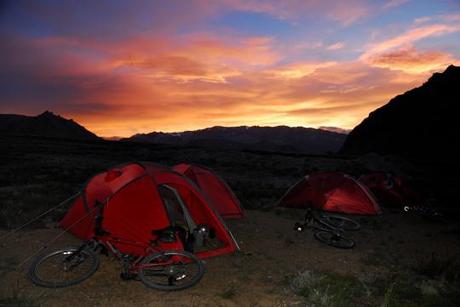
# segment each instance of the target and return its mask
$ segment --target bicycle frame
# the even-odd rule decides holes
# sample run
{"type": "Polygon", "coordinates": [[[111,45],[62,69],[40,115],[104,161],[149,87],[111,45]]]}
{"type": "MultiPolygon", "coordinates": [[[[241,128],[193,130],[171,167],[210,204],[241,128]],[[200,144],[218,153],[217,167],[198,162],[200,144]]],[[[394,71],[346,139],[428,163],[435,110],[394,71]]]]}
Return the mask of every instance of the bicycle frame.
{"type": "Polygon", "coordinates": [[[359,229],[359,224],[352,220],[332,214],[330,215],[315,211],[309,207],[304,217],[303,223],[296,223],[294,227],[295,230],[301,232],[306,228],[311,228],[314,232],[314,237],[321,242],[337,248],[351,248],[355,246],[355,242],[351,239],[345,236],[345,230],[355,230],[359,229]],[[341,224],[333,224],[337,219],[343,223],[341,224]],[[346,226],[345,222],[352,223],[346,226]]]}
{"type": "Polygon", "coordinates": [[[82,244],[81,249],[89,248],[96,252],[101,248],[107,251],[119,260],[123,268],[123,273],[130,275],[136,275],[140,269],[154,268],[156,267],[174,264],[177,259],[173,257],[163,262],[145,264],[141,264],[142,260],[147,256],[156,253],[162,253],[163,251],[171,249],[171,244],[176,250],[178,246],[182,247],[182,246],[176,233],[176,238],[177,242],[171,243],[165,243],[161,242],[157,239],[150,244],[121,238],[116,238],[109,235],[97,236],[92,240],[82,244]],[[143,254],[137,255],[123,254],[115,245],[127,245],[139,247],[139,250],[143,250],[143,254]]]}
{"type": "Polygon", "coordinates": [[[106,232],[99,232],[89,240],[85,241],[78,247],[69,247],[57,250],[49,254],[45,254],[37,258],[30,268],[28,274],[32,282],[40,286],[51,288],[60,288],[77,284],[85,280],[97,271],[100,262],[99,255],[101,251],[105,254],[115,257],[121,265],[120,277],[125,280],[137,279],[147,286],[154,289],[167,291],[184,289],[193,286],[202,278],[204,271],[203,264],[197,256],[185,250],[183,239],[176,229],[165,228],[152,233],[154,238],[150,242],[138,241],[134,239],[116,237],[106,232]],[[58,280],[53,277],[54,268],[63,272],[70,272],[74,274],[60,274],[58,280]],[[88,265],[79,270],[81,263],[88,263],[88,265]],[[52,260],[57,260],[57,265],[52,265],[52,260]],[[60,263],[55,256],[62,257],[60,263]],[[46,267],[53,269],[46,271],[46,267]],[[167,279],[166,283],[160,281],[167,279]]]}
{"type": "Polygon", "coordinates": [[[310,208],[309,208],[306,213],[304,217],[304,223],[299,226],[302,228],[301,230],[297,229],[299,231],[303,231],[303,228],[311,228],[315,230],[332,232],[335,234],[343,234],[343,230],[330,224],[318,217],[318,213],[312,209],[310,208]]]}

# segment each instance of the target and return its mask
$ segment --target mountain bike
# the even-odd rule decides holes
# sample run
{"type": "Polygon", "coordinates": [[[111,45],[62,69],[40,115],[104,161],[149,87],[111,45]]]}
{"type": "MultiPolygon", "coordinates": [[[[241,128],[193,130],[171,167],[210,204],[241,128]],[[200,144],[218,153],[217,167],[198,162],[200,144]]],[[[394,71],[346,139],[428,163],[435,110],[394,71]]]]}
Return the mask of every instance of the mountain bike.
{"type": "Polygon", "coordinates": [[[337,214],[332,214],[308,208],[302,223],[297,222],[294,226],[294,230],[301,232],[310,227],[314,232],[314,237],[321,242],[337,248],[349,249],[355,247],[355,241],[345,236],[345,231],[355,231],[360,229],[360,224],[354,220],[337,214]]]}
{"type": "Polygon", "coordinates": [[[403,211],[408,213],[411,212],[422,216],[434,218],[441,217],[443,216],[443,214],[435,208],[431,206],[427,205],[407,205],[403,207],[403,211]]]}
{"type": "Polygon", "coordinates": [[[179,241],[179,233],[170,229],[158,233],[158,238],[149,245],[142,243],[111,236],[98,236],[92,240],[84,242],[81,246],[63,248],[38,257],[30,267],[28,275],[32,282],[40,286],[51,288],[60,288],[75,285],[82,282],[91,276],[97,271],[100,262],[99,253],[114,255],[121,263],[121,278],[126,280],[131,279],[140,279],[147,287],[167,291],[182,290],[193,286],[204,276],[204,267],[202,261],[190,252],[183,250],[164,250],[168,245],[172,246],[179,241]],[[121,252],[117,246],[127,245],[138,247],[142,252],[137,256],[121,252]]]}

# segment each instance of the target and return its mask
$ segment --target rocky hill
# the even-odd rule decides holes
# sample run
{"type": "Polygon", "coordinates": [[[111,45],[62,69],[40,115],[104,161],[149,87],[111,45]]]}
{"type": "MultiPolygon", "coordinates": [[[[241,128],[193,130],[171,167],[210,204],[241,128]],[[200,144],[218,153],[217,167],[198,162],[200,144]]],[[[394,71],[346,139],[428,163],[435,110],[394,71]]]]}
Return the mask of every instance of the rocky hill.
{"type": "Polygon", "coordinates": [[[362,154],[372,152],[384,154],[400,154],[410,156],[433,156],[456,155],[460,146],[457,123],[458,117],[457,108],[460,101],[460,67],[451,65],[443,73],[436,73],[423,85],[391,99],[389,103],[374,111],[350,132],[341,150],[344,154],[362,154]]]}
{"type": "Polygon", "coordinates": [[[53,114],[52,112],[47,111],[37,116],[30,116],[10,114],[0,114],[0,135],[5,136],[13,135],[20,136],[30,136],[49,137],[69,139],[88,140],[96,140],[100,139],[99,137],[74,121],[70,119],[66,119],[58,115],[53,114]]]}

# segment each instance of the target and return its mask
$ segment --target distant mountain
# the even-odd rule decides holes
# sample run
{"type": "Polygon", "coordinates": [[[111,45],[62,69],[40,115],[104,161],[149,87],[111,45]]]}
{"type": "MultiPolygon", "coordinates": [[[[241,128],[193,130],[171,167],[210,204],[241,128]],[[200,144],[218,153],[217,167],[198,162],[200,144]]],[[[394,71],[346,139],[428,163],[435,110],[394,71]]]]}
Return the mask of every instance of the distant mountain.
{"type": "Polygon", "coordinates": [[[329,131],[338,133],[342,134],[346,134],[350,133],[351,130],[349,129],[345,129],[338,127],[324,126],[320,126],[319,129],[329,131]]]}
{"type": "Polygon", "coordinates": [[[442,73],[436,73],[425,83],[421,86],[411,90],[390,100],[388,104],[374,111],[362,122],[350,132],[341,150],[344,154],[361,154],[371,152],[387,154],[400,154],[412,156],[447,155],[455,155],[460,147],[460,139],[458,131],[459,116],[457,110],[460,103],[460,67],[451,65],[442,73]]]}
{"type": "Polygon", "coordinates": [[[34,136],[86,140],[96,140],[100,139],[99,137],[82,126],[70,119],[66,119],[58,115],[53,114],[52,112],[47,111],[37,116],[31,116],[8,114],[0,114],[0,135],[34,136]]]}
{"type": "Polygon", "coordinates": [[[321,154],[339,151],[347,135],[319,129],[281,126],[275,127],[244,126],[236,127],[223,127],[218,126],[194,131],[188,131],[177,133],[172,133],[154,132],[146,134],[137,134],[123,141],[130,141],[177,145],[210,147],[222,149],[249,150],[279,151],[298,152],[316,154],[321,154]]]}

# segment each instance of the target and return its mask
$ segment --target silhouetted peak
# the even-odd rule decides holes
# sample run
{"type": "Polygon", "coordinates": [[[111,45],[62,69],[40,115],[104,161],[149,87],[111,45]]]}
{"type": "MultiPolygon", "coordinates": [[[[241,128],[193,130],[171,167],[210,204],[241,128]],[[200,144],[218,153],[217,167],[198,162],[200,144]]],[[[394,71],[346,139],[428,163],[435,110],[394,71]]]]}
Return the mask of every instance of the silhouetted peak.
{"type": "Polygon", "coordinates": [[[411,90],[390,100],[389,103],[370,113],[369,117],[364,120],[350,132],[342,149],[342,153],[350,153],[361,154],[370,152],[398,154],[429,157],[439,157],[443,154],[451,154],[460,147],[456,124],[458,120],[455,110],[458,100],[458,87],[460,83],[460,67],[451,65],[443,72],[433,74],[430,79],[421,86],[411,90]]]}
{"type": "Polygon", "coordinates": [[[439,73],[435,73],[429,78],[428,83],[432,82],[436,82],[447,79],[447,80],[458,77],[460,74],[460,67],[452,65],[449,65],[444,72],[439,73]]]}
{"type": "Polygon", "coordinates": [[[458,72],[460,71],[460,67],[458,67],[454,65],[449,65],[445,71],[443,72],[446,73],[458,72]]]}
{"type": "Polygon", "coordinates": [[[36,116],[30,116],[10,114],[0,114],[0,135],[12,135],[50,137],[72,139],[95,140],[100,139],[96,135],[71,119],[66,119],[48,110],[36,116]]]}
{"type": "Polygon", "coordinates": [[[50,111],[46,110],[46,111],[38,115],[37,118],[59,118],[61,117],[57,115],[50,111]]]}

